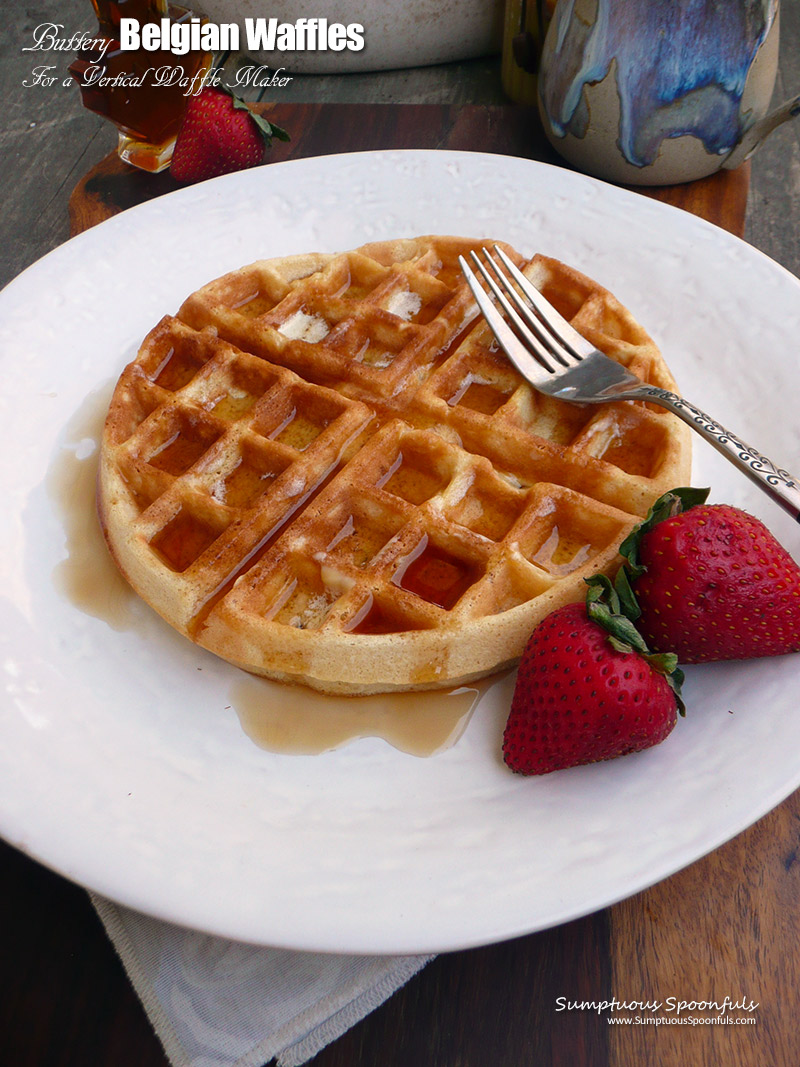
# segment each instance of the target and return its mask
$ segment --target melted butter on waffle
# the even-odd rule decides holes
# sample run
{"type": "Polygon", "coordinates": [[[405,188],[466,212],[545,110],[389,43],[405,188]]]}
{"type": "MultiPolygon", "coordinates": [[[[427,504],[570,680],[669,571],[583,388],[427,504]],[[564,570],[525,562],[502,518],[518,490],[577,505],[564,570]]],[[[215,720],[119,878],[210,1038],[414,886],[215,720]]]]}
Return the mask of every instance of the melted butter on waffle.
{"type": "MultiPolygon", "coordinates": [[[[517,660],[535,624],[555,606],[584,597],[584,577],[617,567],[619,542],[663,491],[689,480],[690,430],[671,415],[638,403],[579,407],[537,394],[499,351],[461,276],[457,257],[485,243],[449,237],[425,237],[370,245],[349,253],[295,256],[255,263],[202,287],[153,329],[116,386],[104,429],[99,486],[100,517],[113,558],[134,589],[173,626],[197,643],[250,672],[331,692],[358,693],[453,686],[493,672],[517,660]]],[[[655,344],[612,295],[571,268],[539,256],[528,262],[504,245],[526,274],[592,343],[648,381],[672,390],[676,386],[655,344]]]]}

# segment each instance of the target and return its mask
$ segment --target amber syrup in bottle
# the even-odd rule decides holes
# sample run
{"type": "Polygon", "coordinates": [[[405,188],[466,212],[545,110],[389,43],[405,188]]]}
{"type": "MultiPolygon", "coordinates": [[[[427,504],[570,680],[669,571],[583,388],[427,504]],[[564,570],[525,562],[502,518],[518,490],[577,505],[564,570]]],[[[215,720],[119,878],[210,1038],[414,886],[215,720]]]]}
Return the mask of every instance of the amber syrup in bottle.
{"type": "Polygon", "coordinates": [[[122,50],[119,38],[120,18],[133,18],[141,25],[167,18],[176,23],[188,22],[194,15],[186,8],[168,5],[167,0],[91,0],[99,23],[95,38],[104,45],[86,48],[78,54],[69,69],[80,88],[84,107],[114,123],[119,133],[118,154],[123,160],[145,171],[158,172],[169,166],[177,134],[193,92],[197,92],[212,63],[212,55],[203,51],[191,51],[178,56],[169,50],[122,50]]]}

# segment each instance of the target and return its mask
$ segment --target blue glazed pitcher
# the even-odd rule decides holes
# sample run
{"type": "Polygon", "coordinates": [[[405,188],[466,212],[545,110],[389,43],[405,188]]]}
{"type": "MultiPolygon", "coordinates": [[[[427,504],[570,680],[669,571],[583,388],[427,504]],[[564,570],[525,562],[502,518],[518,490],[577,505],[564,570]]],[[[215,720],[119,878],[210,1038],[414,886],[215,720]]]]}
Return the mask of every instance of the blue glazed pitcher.
{"type": "Polygon", "coordinates": [[[610,181],[643,185],[669,184],[702,178],[723,167],[735,167],[747,159],[772,129],[800,112],[800,96],[769,112],[777,72],[779,33],[779,0],[559,0],[544,43],[539,73],[539,108],[546,134],[557,151],[575,167],[610,181]]]}

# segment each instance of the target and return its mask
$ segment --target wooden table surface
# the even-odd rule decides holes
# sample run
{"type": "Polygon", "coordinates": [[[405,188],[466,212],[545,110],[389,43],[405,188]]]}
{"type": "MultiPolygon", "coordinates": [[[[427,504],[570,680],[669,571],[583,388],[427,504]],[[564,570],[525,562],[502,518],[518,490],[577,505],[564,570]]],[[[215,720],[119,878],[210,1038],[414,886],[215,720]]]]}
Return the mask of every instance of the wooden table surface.
{"type": "MultiPolygon", "coordinates": [[[[745,832],[682,872],[624,902],[574,922],[499,945],[439,956],[390,1000],[315,1058],[314,1067],[681,1067],[800,1065],[800,1035],[795,1020],[800,982],[800,794],[796,794],[745,832]],[[727,997],[758,1002],[754,1025],[610,1026],[604,1012],[556,1010],[558,1000],[701,1000],[727,997]]],[[[0,1065],[26,1067],[167,1067],[165,1056],[84,892],[0,841],[0,906],[3,918],[0,957],[0,1065]]],[[[267,114],[292,131],[292,143],[275,147],[271,159],[374,147],[445,147],[551,158],[523,108],[455,102],[420,107],[290,102],[266,105],[267,114]]],[[[66,199],[73,233],[173,185],[168,175],[152,179],[129,170],[99,149],[92,117],[59,103],[75,142],[83,146],[52,177],[47,169],[18,171],[18,184],[10,186],[0,245],[7,277],[66,236],[66,199]]],[[[755,193],[744,169],[688,186],[651,193],[745,235],[798,270],[796,226],[786,217],[797,205],[797,184],[788,193],[777,177],[781,163],[762,164],[755,193]],[[770,197],[784,197],[782,209],[770,208],[770,197]]],[[[29,151],[21,118],[3,144],[19,144],[17,160],[29,151]]],[[[796,135],[788,135],[775,159],[797,158],[796,135]]],[[[45,0],[43,8],[58,12],[56,0],[45,0]]]]}

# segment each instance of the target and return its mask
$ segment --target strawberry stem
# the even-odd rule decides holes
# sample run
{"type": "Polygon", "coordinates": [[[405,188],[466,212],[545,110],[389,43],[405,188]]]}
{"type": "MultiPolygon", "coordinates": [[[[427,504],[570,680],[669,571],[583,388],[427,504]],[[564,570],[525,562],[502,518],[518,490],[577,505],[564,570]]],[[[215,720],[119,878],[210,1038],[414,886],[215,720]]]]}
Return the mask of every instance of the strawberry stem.
{"type": "Polygon", "coordinates": [[[276,125],[270,122],[263,116],[252,110],[248,104],[231,93],[234,108],[238,110],[246,110],[249,114],[261,133],[267,147],[269,147],[273,138],[284,141],[290,141],[290,136],[287,131],[276,125]]]}
{"type": "Polygon", "coordinates": [[[596,574],[584,580],[588,587],[586,599],[587,615],[607,632],[609,642],[615,650],[624,654],[636,652],[644,658],[653,669],[663,676],[673,691],[680,716],[685,716],[685,706],[680,693],[685,675],[678,665],[677,656],[673,653],[652,653],[634,624],[640,612],[629,583],[625,578],[626,595],[621,596],[616,584],[603,574],[596,574]],[[628,614],[631,601],[637,613],[632,617],[628,614]]]}
{"type": "Polygon", "coordinates": [[[588,587],[586,602],[588,616],[600,624],[618,644],[626,646],[627,651],[635,650],[644,654],[649,651],[646,644],[632,621],[622,610],[620,599],[609,578],[605,575],[599,574],[586,579],[588,587]]]}

